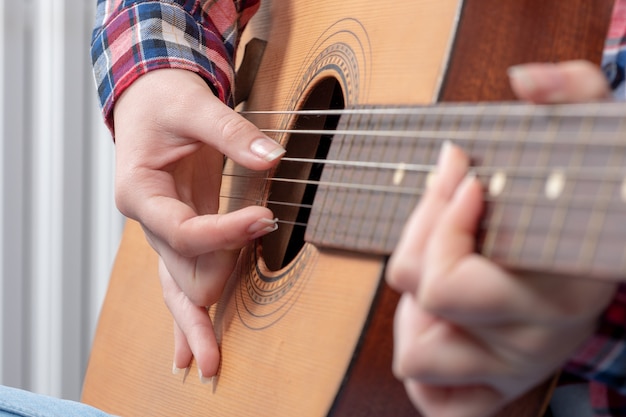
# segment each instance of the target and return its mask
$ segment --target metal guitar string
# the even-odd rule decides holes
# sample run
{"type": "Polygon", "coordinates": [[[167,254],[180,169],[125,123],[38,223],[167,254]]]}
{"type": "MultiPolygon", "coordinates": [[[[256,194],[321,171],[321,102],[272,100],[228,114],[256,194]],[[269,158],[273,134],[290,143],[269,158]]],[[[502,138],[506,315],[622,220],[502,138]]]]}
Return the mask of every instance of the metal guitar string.
{"type": "MultiPolygon", "coordinates": [[[[492,143],[497,142],[504,145],[514,145],[518,143],[558,146],[603,146],[619,148],[618,150],[626,149],[626,141],[617,141],[615,132],[593,132],[593,139],[576,137],[574,143],[554,141],[554,131],[532,131],[532,136],[517,140],[513,139],[503,143],[499,138],[506,132],[501,131],[407,130],[364,130],[344,129],[337,130],[315,129],[316,130],[262,128],[261,131],[268,134],[329,135],[341,135],[351,137],[375,137],[388,140],[410,138],[414,139],[451,140],[455,142],[492,143]]],[[[621,167],[594,167],[576,168],[558,167],[554,168],[481,166],[470,168],[479,177],[488,177],[496,173],[504,173],[508,177],[522,177],[531,179],[544,178],[557,171],[563,173],[566,178],[584,181],[601,181],[625,185],[626,171],[621,167]]],[[[466,105],[395,108],[277,111],[245,111],[240,113],[244,115],[278,115],[319,117],[333,115],[442,115],[441,108],[446,110],[445,115],[477,115],[477,104],[466,105]]],[[[524,105],[512,105],[508,107],[505,114],[501,110],[486,112],[493,107],[483,106],[478,115],[533,117],[538,116],[555,117],[590,117],[589,104],[552,106],[524,105]]],[[[343,167],[412,172],[428,174],[436,172],[436,166],[425,164],[316,159],[283,157],[281,162],[309,164],[313,163],[343,167]]],[[[420,198],[424,192],[423,188],[313,181],[294,178],[260,177],[255,175],[245,176],[224,173],[225,177],[243,177],[271,182],[302,184],[351,189],[369,192],[379,192],[412,195],[420,198]]],[[[596,119],[624,119],[624,106],[617,103],[597,103],[591,106],[595,110],[592,117],[596,119]]],[[[523,202],[531,198],[539,203],[538,195],[506,194],[501,197],[492,197],[485,194],[485,203],[499,202],[512,203],[523,202]]],[[[569,201],[574,204],[609,204],[609,200],[599,202],[597,197],[592,199],[573,195],[569,201]]],[[[286,205],[310,209],[311,205],[271,201],[249,201],[258,204],[286,205]]],[[[306,224],[282,220],[278,222],[301,226],[306,224]]],[[[231,196],[222,196],[222,198],[238,199],[231,196]]]]}

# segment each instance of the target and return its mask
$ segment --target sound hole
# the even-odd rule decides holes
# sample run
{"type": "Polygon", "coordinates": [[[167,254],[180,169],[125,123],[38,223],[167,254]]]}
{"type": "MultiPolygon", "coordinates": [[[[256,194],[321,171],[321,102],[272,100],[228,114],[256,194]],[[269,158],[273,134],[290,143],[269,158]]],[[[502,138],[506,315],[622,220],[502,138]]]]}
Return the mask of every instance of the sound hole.
{"type": "MultiPolygon", "coordinates": [[[[263,256],[268,269],[276,271],[285,267],[297,256],[304,244],[304,235],[314,198],[324,165],[320,163],[282,161],[275,171],[274,177],[278,181],[273,181],[270,190],[268,206],[281,222],[278,231],[263,238],[263,256]],[[298,182],[281,181],[284,179],[305,180],[298,182]]],[[[291,129],[303,132],[291,135],[287,141],[285,157],[306,159],[322,160],[326,158],[332,139],[332,134],[316,135],[305,132],[310,131],[333,131],[336,127],[339,119],[339,115],[312,114],[314,115],[300,115],[292,122],[291,129]]],[[[343,109],[345,105],[341,87],[335,78],[325,78],[314,87],[300,110],[316,110],[343,109]]]]}

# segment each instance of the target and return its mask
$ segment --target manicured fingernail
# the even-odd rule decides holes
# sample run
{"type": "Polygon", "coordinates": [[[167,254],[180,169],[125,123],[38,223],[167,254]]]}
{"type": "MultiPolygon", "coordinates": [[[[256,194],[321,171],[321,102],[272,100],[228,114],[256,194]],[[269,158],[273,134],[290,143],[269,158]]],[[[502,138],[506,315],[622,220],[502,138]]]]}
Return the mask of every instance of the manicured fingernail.
{"type": "Polygon", "coordinates": [[[172,370],[172,374],[175,375],[179,375],[182,371],[183,373],[183,381],[185,381],[189,373],[189,367],[185,368],[178,368],[174,363],[172,370]]]}
{"type": "Polygon", "coordinates": [[[269,138],[259,138],[252,143],[250,148],[253,153],[259,157],[269,162],[271,162],[277,159],[283,155],[286,151],[281,145],[274,141],[269,138]]]}
{"type": "Polygon", "coordinates": [[[475,171],[473,169],[468,171],[461,185],[466,187],[477,179],[477,175],[475,171]]]}
{"type": "Polygon", "coordinates": [[[450,157],[452,150],[454,146],[452,142],[453,141],[447,140],[442,145],[438,159],[437,165],[440,169],[446,165],[448,160],[450,157]]]}
{"type": "Polygon", "coordinates": [[[536,86],[532,78],[531,78],[523,65],[516,65],[508,68],[507,73],[509,77],[512,81],[516,83],[519,88],[523,89],[524,92],[528,94],[533,92],[536,88],[536,86]]]}
{"type": "Polygon", "coordinates": [[[446,140],[442,145],[439,153],[436,167],[432,168],[428,173],[425,180],[425,188],[429,189],[432,187],[436,180],[438,172],[442,171],[446,165],[449,158],[450,153],[453,147],[453,143],[449,140],[446,140]]]}
{"type": "Polygon", "coordinates": [[[253,240],[260,237],[277,230],[278,228],[278,219],[272,219],[262,218],[257,221],[250,226],[247,231],[250,236],[250,239],[253,240]]]}
{"type": "Polygon", "coordinates": [[[201,370],[198,370],[199,374],[199,378],[201,383],[207,385],[205,384],[209,384],[212,382],[213,382],[214,377],[209,377],[211,378],[204,377],[201,370]]]}
{"type": "Polygon", "coordinates": [[[520,93],[527,95],[540,96],[539,99],[543,102],[547,102],[551,103],[564,101],[566,97],[564,89],[564,82],[563,73],[556,64],[535,64],[531,66],[533,72],[540,71],[540,76],[532,76],[528,68],[524,65],[512,66],[507,71],[512,83],[516,86],[520,93]]]}
{"type": "Polygon", "coordinates": [[[473,170],[469,170],[462,181],[459,185],[455,192],[455,198],[464,198],[467,194],[468,190],[475,185],[476,180],[477,182],[477,173],[473,170]]]}
{"type": "Polygon", "coordinates": [[[184,368],[178,368],[174,363],[172,369],[172,373],[173,375],[177,375],[180,374],[183,370],[184,372],[184,368]]]}

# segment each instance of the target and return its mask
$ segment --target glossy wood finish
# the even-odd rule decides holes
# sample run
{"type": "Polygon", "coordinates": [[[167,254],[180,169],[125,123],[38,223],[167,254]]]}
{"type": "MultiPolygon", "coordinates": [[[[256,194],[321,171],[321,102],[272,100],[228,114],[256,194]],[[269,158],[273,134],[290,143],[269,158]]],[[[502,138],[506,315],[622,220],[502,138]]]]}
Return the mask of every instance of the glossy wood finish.
{"type": "Polygon", "coordinates": [[[493,0],[465,0],[452,55],[446,73],[444,88],[440,91],[439,101],[477,101],[481,100],[500,101],[514,99],[507,77],[507,69],[513,65],[529,62],[555,62],[573,59],[586,59],[599,64],[612,8],[613,0],[605,0],[594,2],[575,1],[567,3],[557,1],[533,0],[503,1],[493,0]]]}

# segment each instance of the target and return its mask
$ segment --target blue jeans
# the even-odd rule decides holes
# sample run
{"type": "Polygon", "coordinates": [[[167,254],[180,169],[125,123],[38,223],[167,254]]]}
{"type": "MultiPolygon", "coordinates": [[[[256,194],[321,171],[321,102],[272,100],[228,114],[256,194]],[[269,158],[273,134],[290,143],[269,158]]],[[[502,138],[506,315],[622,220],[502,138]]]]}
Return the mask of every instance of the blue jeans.
{"type": "Polygon", "coordinates": [[[0,417],[112,417],[112,416],[94,408],[80,403],[66,400],[62,400],[8,387],[0,386],[0,417]]]}

